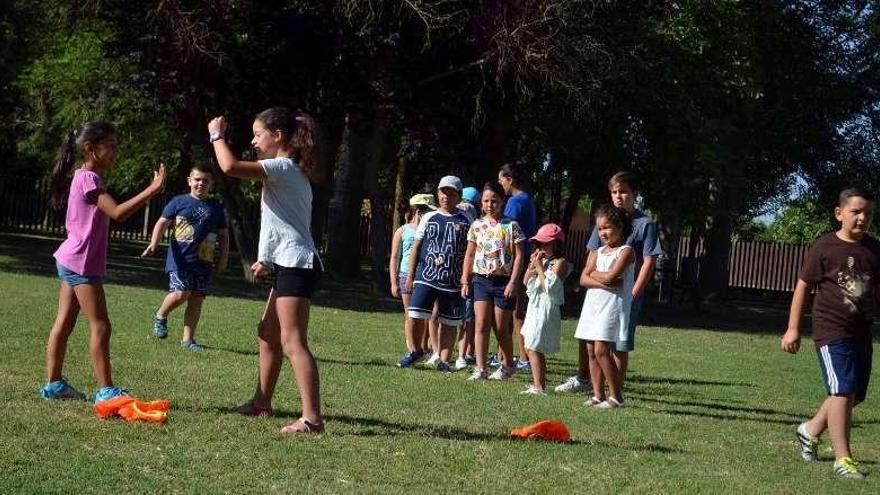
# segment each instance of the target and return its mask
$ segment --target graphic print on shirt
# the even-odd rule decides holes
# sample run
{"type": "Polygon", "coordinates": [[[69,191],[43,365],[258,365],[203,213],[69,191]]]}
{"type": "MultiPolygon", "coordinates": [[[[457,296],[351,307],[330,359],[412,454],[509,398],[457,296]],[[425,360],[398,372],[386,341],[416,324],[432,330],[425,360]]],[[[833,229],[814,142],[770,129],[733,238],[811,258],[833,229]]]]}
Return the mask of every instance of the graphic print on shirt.
{"type": "Polygon", "coordinates": [[[853,257],[848,257],[846,265],[838,274],[838,283],[843,294],[843,302],[849,309],[851,313],[862,312],[868,308],[863,307],[871,298],[864,297],[870,293],[870,284],[871,278],[870,274],[860,272],[855,266],[855,261],[853,257]]]}
{"type": "MultiPolygon", "coordinates": [[[[173,234],[176,241],[182,244],[189,244],[194,241],[195,233],[205,222],[209,221],[211,214],[211,210],[205,206],[201,205],[191,207],[190,213],[192,224],[186,216],[180,214],[175,217],[173,234]]],[[[213,262],[214,256],[214,251],[217,237],[215,233],[209,233],[196,249],[198,260],[209,263],[213,262]]]]}
{"type": "Polygon", "coordinates": [[[443,287],[455,287],[462,274],[464,252],[466,248],[466,232],[467,226],[464,222],[448,221],[443,223],[431,222],[426,224],[424,237],[426,246],[423,269],[421,273],[421,280],[428,284],[443,287]]]}

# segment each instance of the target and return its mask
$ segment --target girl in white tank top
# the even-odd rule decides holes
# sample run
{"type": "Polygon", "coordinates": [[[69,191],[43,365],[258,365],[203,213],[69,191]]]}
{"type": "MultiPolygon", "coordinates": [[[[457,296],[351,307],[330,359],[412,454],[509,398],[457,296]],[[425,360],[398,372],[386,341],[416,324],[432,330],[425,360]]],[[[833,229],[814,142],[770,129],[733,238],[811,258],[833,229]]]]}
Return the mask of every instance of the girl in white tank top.
{"type": "Polygon", "coordinates": [[[623,406],[623,399],[618,370],[611,353],[619,337],[627,328],[632,298],[632,288],[634,281],[634,257],[631,247],[623,244],[631,228],[631,221],[625,209],[606,206],[599,209],[596,218],[597,227],[603,246],[590,253],[580,279],[580,284],[587,289],[582,312],[575,333],[576,338],[587,341],[587,347],[593,395],[584,405],[610,409],[623,406]],[[606,399],[604,393],[606,380],[610,394],[606,399]]]}

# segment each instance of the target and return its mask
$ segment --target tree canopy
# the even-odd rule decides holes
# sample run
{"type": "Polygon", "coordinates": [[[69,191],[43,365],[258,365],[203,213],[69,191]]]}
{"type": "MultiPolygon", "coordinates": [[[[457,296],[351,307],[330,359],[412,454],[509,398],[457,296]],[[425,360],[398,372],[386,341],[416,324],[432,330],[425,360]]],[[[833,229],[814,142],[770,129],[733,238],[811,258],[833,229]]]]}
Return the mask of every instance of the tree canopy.
{"type": "MultiPolygon", "coordinates": [[[[251,119],[263,108],[280,104],[311,111],[323,126],[323,162],[332,180],[317,187],[312,232],[327,247],[330,270],[347,277],[359,271],[351,227],[365,198],[380,221],[375,225],[374,268],[378,271],[392,215],[402,199],[452,172],[474,185],[493,178],[503,162],[528,164],[544,217],[566,223],[582,197],[605,201],[607,177],[621,168],[640,174],[645,204],[658,219],[668,253],[684,231],[706,238],[708,249],[704,284],[709,291],[723,292],[727,254],[733,234],[751,218],[778,206],[791,189],[793,173],[802,176],[822,205],[846,182],[878,185],[878,14],[873,1],[573,1],[354,0],[95,2],[13,0],[0,15],[0,62],[11,69],[0,76],[0,153],[8,168],[46,169],[63,130],[97,117],[115,122],[123,131],[122,161],[110,184],[123,193],[135,187],[144,170],[163,159],[178,170],[211,158],[205,140],[207,118],[221,113],[230,118],[233,147],[246,153],[251,119]]],[[[225,179],[221,189],[244,260],[254,255],[256,186],[225,179]]]]}

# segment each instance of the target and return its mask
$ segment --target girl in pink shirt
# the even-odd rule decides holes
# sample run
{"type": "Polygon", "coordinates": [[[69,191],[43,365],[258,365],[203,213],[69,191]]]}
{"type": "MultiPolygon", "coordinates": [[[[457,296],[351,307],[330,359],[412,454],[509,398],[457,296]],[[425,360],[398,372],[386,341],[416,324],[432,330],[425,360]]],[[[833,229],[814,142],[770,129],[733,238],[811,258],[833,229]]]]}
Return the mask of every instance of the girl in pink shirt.
{"type": "Polygon", "coordinates": [[[151,197],[162,190],[165,178],[165,167],[161,163],[148,187],[126,202],[119,204],[106,192],[100,173],[114,167],[117,155],[117,135],[112,125],[101,122],[92,122],[69,132],[63,141],[55,161],[50,180],[50,205],[57,210],[67,207],[65,226],[68,236],[54,254],[61,283],[57,316],[50,332],[46,353],[48,382],[39,391],[46,400],[67,399],[84,400],[86,396],[67,383],[61,374],[68,340],[73,330],[80,310],[86,315],[91,332],[90,351],[93,370],[100,389],[94,395],[95,403],[125,394],[122,389],[113,386],[109,354],[109,343],[111,328],[102,281],[105,275],[110,218],[121,223],[146,204],[151,197]],[[70,171],[79,156],[83,162],[70,179],[70,171]]]}

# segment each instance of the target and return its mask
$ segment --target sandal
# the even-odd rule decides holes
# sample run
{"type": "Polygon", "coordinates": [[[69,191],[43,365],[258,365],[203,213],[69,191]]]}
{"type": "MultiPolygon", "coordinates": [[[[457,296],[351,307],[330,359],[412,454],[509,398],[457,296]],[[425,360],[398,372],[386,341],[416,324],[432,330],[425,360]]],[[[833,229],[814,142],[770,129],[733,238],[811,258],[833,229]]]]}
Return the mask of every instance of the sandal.
{"type": "Polygon", "coordinates": [[[231,411],[245,416],[266,417],[272,416],[273,413],[272,408],[255,404],[253,400],[252,400],[231,409],[231,411]]]}
{"type": "Polygon", "coordinates": [[[307,421],[303,416],[295,422],[283,427],[281,430],[282,433],[322,433],[324,430],[324,421],[316,422],[307,421]]]}
{"type": "Polygon", "coordinates": [[[599,397],[593,396],[586,401],[584,402],[584,406],[589,407],[595,407],[604,402],[605,402],[605,399],[599,397]]]}

